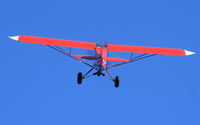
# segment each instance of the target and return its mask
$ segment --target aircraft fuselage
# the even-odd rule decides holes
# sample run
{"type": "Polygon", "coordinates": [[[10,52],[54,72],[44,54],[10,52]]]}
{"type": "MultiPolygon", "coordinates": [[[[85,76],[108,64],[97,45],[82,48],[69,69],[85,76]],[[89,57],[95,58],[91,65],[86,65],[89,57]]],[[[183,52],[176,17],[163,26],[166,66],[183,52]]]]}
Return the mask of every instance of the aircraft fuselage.
{"type": "Polygon", "coordinates": [[[100,73],[102,73],[100,72],[104,70],[105,67],[106,69],[107,61],[104,59],[106,58],[108,54],[108,49],[107,51],[106,45],[102,44],[98,44],[100,45],[96,47],[98,48],[95,49],[96,54],[98,57],[96,60],[95,64],[94,65],[96,70],[100,73]]]}

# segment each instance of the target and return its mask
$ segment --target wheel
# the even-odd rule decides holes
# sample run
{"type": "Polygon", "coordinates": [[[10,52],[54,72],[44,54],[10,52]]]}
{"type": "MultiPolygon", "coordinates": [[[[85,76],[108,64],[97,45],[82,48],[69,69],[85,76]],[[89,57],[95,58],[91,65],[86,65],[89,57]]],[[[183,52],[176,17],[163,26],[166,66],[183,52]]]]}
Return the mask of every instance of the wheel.
{"type": "Polygon", "coordinates": [[[82,83],[82,74],[83,73],[79,72],[77,78],[77,83],[80,84],[82,83]]]}
{"type": "Polygon", "coordinates": [[[115,83],[115,88],[118,88],[119,86],[120,81],[119,76],[116,76],[114,81],[115,83]]]}

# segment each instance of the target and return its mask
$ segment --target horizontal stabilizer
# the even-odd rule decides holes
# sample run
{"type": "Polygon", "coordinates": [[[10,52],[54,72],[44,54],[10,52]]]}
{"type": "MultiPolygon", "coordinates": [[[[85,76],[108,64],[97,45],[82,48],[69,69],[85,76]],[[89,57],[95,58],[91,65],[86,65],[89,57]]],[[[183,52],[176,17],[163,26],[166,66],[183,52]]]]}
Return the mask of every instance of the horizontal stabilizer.
{"type": "Polygon", "coordinates": [[[88,55],[73,55],[74,57],[79,58],[91,60],[95,60],[98,59],[98,56],[88,55]]]}
{"type": "Polygon", "coordinates": [[[119,58],[105,57],[107,58],[103,58],[107,61],[120,62],[129,62],[131,60],[119,58]]]}

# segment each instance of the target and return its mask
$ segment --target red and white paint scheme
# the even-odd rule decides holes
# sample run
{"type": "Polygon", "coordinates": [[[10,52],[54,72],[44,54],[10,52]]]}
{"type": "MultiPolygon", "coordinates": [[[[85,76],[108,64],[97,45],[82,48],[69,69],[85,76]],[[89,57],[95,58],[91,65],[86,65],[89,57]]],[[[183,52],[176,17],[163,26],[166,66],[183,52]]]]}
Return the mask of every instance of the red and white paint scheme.
{"type": "Polygon", "coordinates": [[[46,45],[58,51],[75,59],[91,67],[91,69],[84,75],[82,75],[79,71],[77,80],[80,85],[82,83],[82,79],[85,79],[93,75],[103,76],[107,76],[110,79],[115,82],[115,87],[119,87],[119,77],[117,76],[114,78],[108,70],[114,67],[139,60],[156,55],[170,55],[183,56],[192,55],[196,53],[187,50],[172,48],[149,47],[139,46],[118,45],[116,44],[99,44],[92,42],[84,42],[80,41],[68,40],[56,39],[39,37],[29,36],[12,36],[8,38],[10,38],[17,41],[22,42],[38,44],[46,45]],[[69,52],[59,47],[60,46],[64,47],[77,48],[88,49],[95,50],[96,55],[73,55],[69,52]],[[127,59],[118,58],[108,57],[108,52],[111,51],[121,52],[136,53],[141,53],[141,55],[127,59]],[[107,66],[107,61],[115,62],[119,62],[120,63],[111,66],[107,66]],[[93,65],[89,64],[82,59],[90,60],[94,60],[95,62],[93,65]],[[98,72],[93,73],[92,75],[88,75],[92,70],[96,70],[98,72]],[[106,71],[108,75],[108,76],[103,73],[102,72],[102,71],[106,71]]]}

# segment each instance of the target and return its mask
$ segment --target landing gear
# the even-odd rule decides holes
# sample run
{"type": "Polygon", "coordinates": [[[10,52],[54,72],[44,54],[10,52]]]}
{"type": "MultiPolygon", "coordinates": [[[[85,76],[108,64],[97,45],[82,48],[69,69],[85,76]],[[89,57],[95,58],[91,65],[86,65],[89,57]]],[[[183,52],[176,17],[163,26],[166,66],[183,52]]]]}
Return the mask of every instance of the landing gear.
{"type": "Polygon", "coordinates": [[[114,80],[114,84],[115,88],[118,88],[119,86],[120,81],[119,76],[116,76],[114,80]]]}
{"type": "Polygon", "coordinates": [[[77,83],[80,84],[82,83],[82,78],[83,80],[82,73],[80,71],[77,76],[77,83]]]}
{"type": "Polygon", "coordinates": [[[117,88],[118,88],[120,84],[120,80],[119,76],[113,77],[112,74],[107,70],[109,69],[105,69],[108,74],[108,75],[102,73],[101,70],[98,71],[90,75],[88,75],[94,68],[93,66],[87,73],[83,75],[81,72],[78,73],[77,78],[77,82],[79,85],[82,84],[82,80],[92,76],[95,75],[100,76],[102,76],[100,75],[105,76],[110,79],[110,80],[114,82],[114,87],[117,88]]]}

